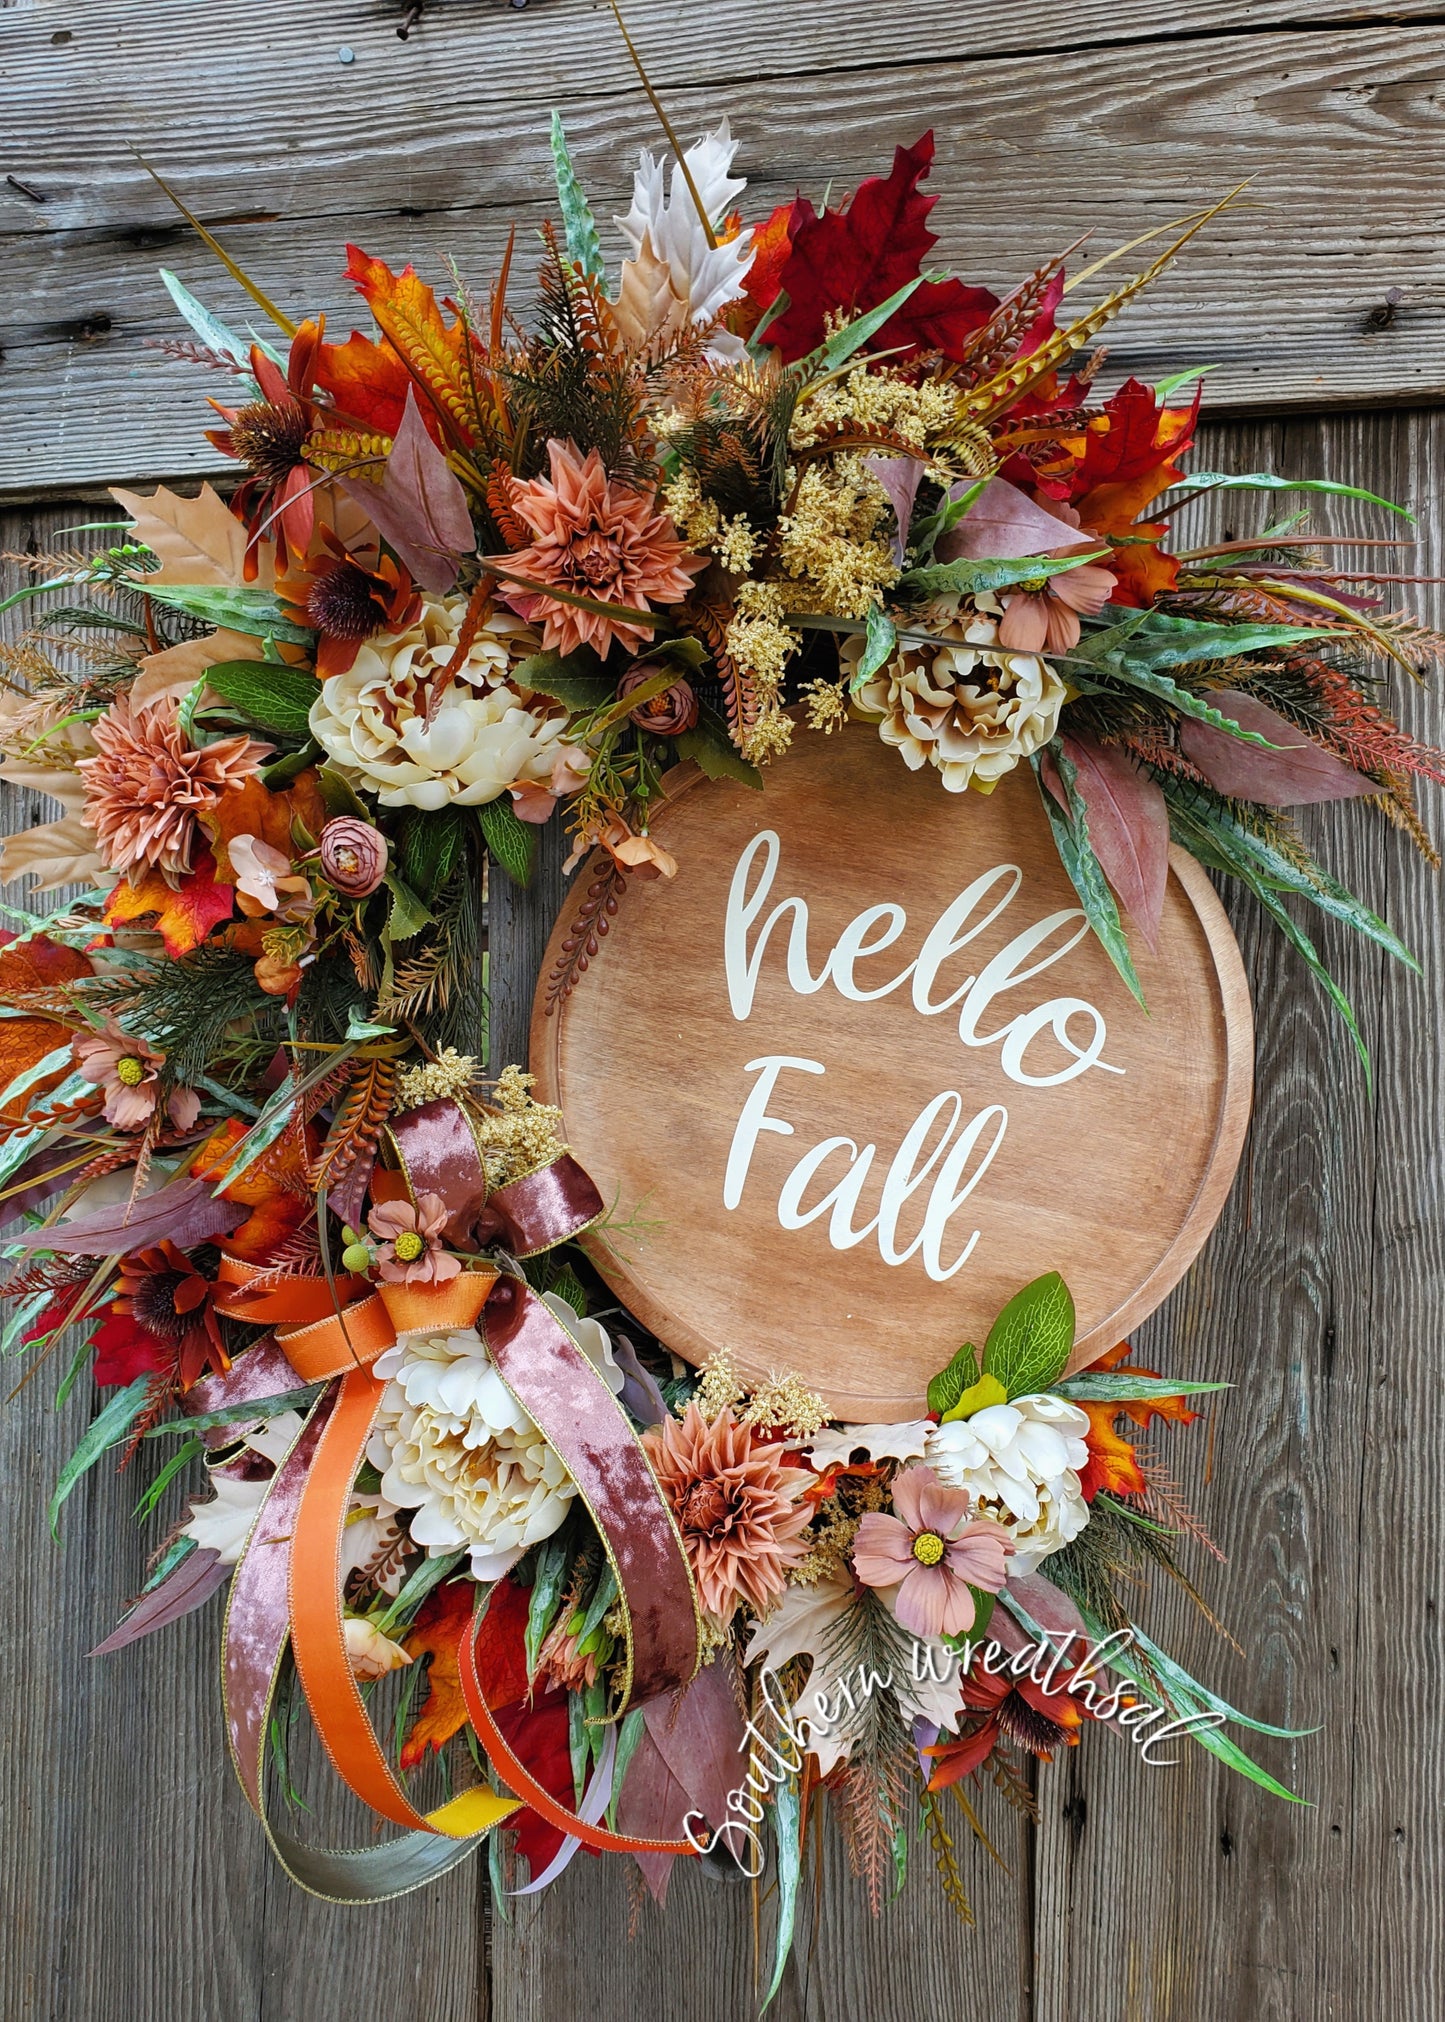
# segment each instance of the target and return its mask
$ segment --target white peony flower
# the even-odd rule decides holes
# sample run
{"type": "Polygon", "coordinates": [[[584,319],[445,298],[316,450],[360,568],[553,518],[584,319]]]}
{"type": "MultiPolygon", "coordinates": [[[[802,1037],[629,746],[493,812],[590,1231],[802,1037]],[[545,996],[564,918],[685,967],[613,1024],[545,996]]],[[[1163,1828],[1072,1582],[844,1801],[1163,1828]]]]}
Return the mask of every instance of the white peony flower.
{"type": "MultiPolygon", "coordinates": [[[[926,762],[939,770],[946,790],[959,793],[971,785],[986,793],[1023,759],[1047,744],[1056,731],[1066,689],[1054,666],[1036,655],[1002,650],[997,644],[997,627],[991,617],[965,614],[949,626],[934,646],[903,645],[858,694],[859,709],[877,719],[881,740],[898,748],[908,768],[919,771],[926,762]]],[[[839,653],[846,672],[857,666],[864,644],[861,635],[844,640],[839,653]]]]}
{"type": "Polygon", "coordinates": [[[932,1423],[927,1420],[885,1424],[848,1424],[822,1429],[803,1449],[814,1467],[820,1471],[834,1465],[846,1464],[854,1453],[861,1450],[868,1460],[891,1458],[903,1461],[924,1457],[932,1423]]]}
{"type": "Polygon", "coordinates": [[[927,1459],[943,1482],[967,1490],[980,1515],[996,1517],[1015,1537],[1016,1553],[1010,1564],[1011,1575],[1031,1572],[1042,1559],[1062,1548],[1085,1527],[1089,1514],[1077,1473],[1087,1462],[1088,1415],[1077,1406],[1053,1395],[1036,1394],[989,1406],[964,1419],[936,1426],[928,1436],[927,1459]]]}
{"type": "Polygon", "coordinates": [[[335,765],[389,807],[412,806],[428,810],[491,802],[512,786],[547,786],[567,723],[566,710],[517,686],[511,677],[516,664],[540,647],[537,633],[502,609],[488,615],[428,720],[429,688],[451,661],[465,616],[467,598],[424,597],[418,619],[404,633],[380,634],[362,644],[350,669],[327,679],[310,713],[310,730],[335,765]]]}
{"type": "MultiPolygon", "coordinates": [[[[712,248],[682,170],[675,164],[667,191],[664,162],[643,149],[635,177],[632,205],[626,216],[614,220],[627,238],[634,261],[660,260],[668,269],[672,292],[689,322],[705,322],[743,294],[743,285],[753,254],[751,228],[712,248]]],[[[746,181],[729,174],[737,147],[726,121],[684,153],[703,208],[715,231],[746,189],[746,181]]],[[[714,357],[742,358],[742,341],[723,331],[709,345],[714,357]]]]}
{"type": "MultiPolygon", "coordinates": [[[[531,1547],[557,1531],[576,1489],[559,1457],[495,1370],[475,1329],[405,1336],[374,1363],[375,1374],[389,1379],[367,1453],[382,1475],[382,1494],[410,1511],[410,1536],[433,1557],[466,1548],[474,1577],[488,1582],[501,1577],[531,1547]]],[[[612,1360],[610,1341],[599,1323],[579,1320],[565,1302],[549,1296],[548,1301],[615,1392],[624,1380],[612,1360]]]]}

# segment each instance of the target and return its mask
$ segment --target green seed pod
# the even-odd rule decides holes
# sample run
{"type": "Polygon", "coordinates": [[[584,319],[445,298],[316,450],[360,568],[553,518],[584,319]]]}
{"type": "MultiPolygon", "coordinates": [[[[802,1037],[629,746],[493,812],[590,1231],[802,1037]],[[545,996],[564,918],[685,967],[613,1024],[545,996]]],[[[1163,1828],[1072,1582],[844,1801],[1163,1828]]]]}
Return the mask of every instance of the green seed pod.
{"type": "Polygon", "coordinates": [[[341,1260],[343,1268],[349,1273],[362,1273],[369,1269],[373,1261],[371,1251],[365,1243],[356,1242],[347,1246],[343,1252],[341,1260]]]}

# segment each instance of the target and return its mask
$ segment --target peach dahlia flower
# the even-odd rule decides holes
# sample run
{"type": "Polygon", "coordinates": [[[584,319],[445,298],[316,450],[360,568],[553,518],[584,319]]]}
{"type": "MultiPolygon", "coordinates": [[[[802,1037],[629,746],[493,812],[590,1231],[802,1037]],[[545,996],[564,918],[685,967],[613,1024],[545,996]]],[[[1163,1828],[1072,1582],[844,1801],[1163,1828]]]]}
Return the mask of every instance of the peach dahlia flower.
{"type": "Polygon", "coordinates": [[[643,1435],[643,1445],[679,1527],[704,1609],[724,1622],[742,1600],[762,1614],[784,1592],[787,1570],[806,1556],[803,1534],[811,1519],[811,1506],[798,1500],[814,1479],[807,1471],[784,1465],[777,1444],[756,1442],[750,1428],[737,1422],[726,1408],[710,1424],[692,1403],[682,1420],[669,1420],[643,1435]]]}

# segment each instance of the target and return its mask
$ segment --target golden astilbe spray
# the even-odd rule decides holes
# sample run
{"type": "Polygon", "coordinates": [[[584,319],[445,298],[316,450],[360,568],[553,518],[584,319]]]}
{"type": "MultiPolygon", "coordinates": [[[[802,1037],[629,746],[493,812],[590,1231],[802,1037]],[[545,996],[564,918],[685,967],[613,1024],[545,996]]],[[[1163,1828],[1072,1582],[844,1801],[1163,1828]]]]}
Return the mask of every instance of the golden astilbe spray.
{"type": "Polygon", "coordinates": [[[1097,336],[1112,318],[1161,274],[1193,236],[1238,197],[1245,184],[1241,184],[1199,217],[1144,271],[1122,285],[1085,316],[1047,339],[1036,351],[1006,368],[960,398],[955,425],[964,421],[985,422],[1007,411],[1015,402],[1097,336]]]}

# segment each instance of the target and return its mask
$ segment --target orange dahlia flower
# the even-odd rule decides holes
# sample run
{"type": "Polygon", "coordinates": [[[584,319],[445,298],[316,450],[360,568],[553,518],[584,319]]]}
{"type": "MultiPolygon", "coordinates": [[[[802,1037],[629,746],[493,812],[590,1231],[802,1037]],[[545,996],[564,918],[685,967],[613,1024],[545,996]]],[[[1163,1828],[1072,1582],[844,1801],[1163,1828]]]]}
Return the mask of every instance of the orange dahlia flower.
{"type": "Polygon", "coordinates": [[[130,880],[135,872],[154,868],[173,886],[190,870],[199,814],[213,805],[228,788],[241,786],[271,753],[273,747],[243,735],[220,738],[200,749],[194,746],[181,728],[175,704],[166,701],[138,708],[123,694],[91,728],[99,755],[77,763],[85,794],[85,819],[96,833],[99,852],[108,866],[130,880]]]}
{"type": "Polygon", "coordinates": [[[803,1535],[812,1518],[811,1504],[801,1499],[813,1481],[810,1472],[784,1465],[777,1444],[755,1442],[752,1430],[723,1409],[710,1424],[692,1403],[681,1421],[669,1420],[643,1435],[643,1445],[678,1525],[704,1609],[724,1622],[742,1600],[762,1614],[784,1592],[786,1571],[806,1555],[803,1535]]]}
{"type": "MultiPolygon", "coordinates": [[[[550,476],[510,485],[507,503],[511,514],[535,536],[530,546],[489,559],[529,582],[554,586],[573,595],[642,611],[686,597],[693,576],[707,565],[678,538],[672,520],[655,509],[655,497],[607,474],[595,449],[583,460],[574,444],[550,441],[550,476]]],[[[508,584],[504,582],[504,599],[521,617],[544,625],[544,647],[566,654],[587,642],[605,657],[615,639],[632,648],[648,643],[652,629],[508,584]]]]}

